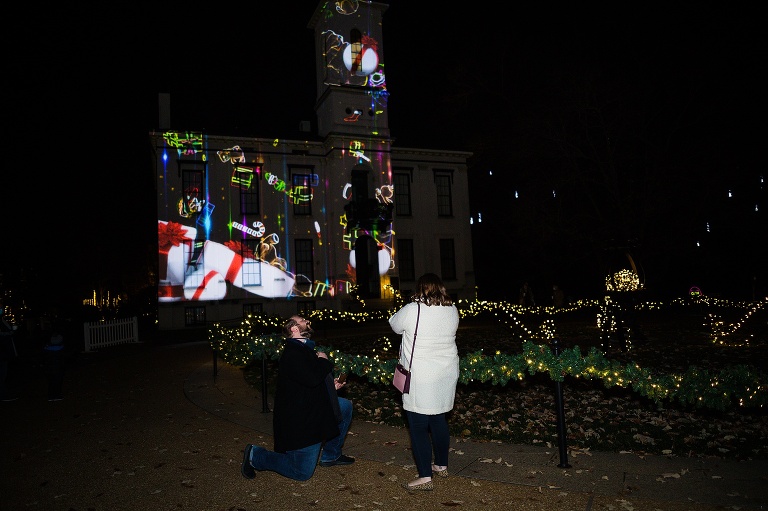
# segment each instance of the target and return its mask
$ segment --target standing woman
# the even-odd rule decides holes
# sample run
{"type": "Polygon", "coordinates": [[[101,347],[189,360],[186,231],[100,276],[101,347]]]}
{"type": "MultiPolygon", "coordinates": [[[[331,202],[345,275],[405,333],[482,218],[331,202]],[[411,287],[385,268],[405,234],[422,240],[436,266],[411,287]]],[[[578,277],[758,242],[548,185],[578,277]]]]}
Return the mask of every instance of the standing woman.
{"type": "Polygon", "coordinates": [[[446,414],[453,409],[456,387],[459,375],[459,361],[456,339],[459,318],[457,309],[449,296],[441,279],[436,274],[428,273],[419,278],[410,302],[404,306],[388,320],[395,333],[402,334],[400,360],[404,367],[409,367],[412,350],[413,356],[409,394],[403,394],[403,406],[408,420],[412,451],[418,471],[418,478],[402,485],[408,490],[433,490],[432,476],[449,477],[447,468],[450,438],[446,414]],[[414,349],[414,332],[416,332],[416,340],[414,349]]]}

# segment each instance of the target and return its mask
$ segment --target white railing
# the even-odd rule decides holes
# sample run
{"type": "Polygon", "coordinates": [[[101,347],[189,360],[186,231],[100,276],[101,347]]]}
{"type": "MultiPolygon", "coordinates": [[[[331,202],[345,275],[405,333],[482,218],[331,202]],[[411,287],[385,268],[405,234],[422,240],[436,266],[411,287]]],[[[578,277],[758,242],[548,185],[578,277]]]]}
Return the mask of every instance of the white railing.
{"type": "Polygon", "coordinates": [[[85,351],[89,352],[96,349],[122,344],[139,342],[138,335],[138,325],[137,316],[132,318],[111,320],[95,322],[84,323],[84,341],[85,351]]]}

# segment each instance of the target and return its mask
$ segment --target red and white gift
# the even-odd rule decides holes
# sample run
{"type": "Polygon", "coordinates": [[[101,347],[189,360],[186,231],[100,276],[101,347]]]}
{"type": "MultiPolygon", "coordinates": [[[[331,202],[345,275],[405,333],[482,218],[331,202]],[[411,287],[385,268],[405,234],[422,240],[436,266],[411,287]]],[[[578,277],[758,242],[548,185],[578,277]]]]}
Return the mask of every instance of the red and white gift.
{"type": "Polygon", "coordinates": [[[159,271],[158,301],[163,302],[180,301],[184,295],[183,288],[187,273],[193,254],[193,244],[197,234],[195,228],[187,226],[174,222],[166,222],[159,219],[158,224],[159,271]]]}

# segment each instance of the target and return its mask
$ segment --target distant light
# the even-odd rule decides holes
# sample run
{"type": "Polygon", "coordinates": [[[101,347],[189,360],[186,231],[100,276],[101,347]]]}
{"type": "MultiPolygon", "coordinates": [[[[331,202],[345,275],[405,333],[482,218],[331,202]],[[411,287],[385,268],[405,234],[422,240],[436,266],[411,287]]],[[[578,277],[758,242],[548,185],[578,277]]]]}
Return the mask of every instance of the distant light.
{"type": "Polygon", "coordinates": [[[470,225],[473,225],[474,222],[473,217],[470,217],[470,225]]]}
{"type": "Polygon", "coordinates": [[[493,174],[492,170],[489,170],[489,176],[492,176],[493,174]]]}
{"type": "Polygon", "coordinates": [[[700,247],[700,243],[698,240],[696,243],[697,248],[698,247],[700,247]]]}
{"type": "Polygon", "coordinates": [[[728,197],[731,198],[733,197],[732,191],[730,190],[728,190],[728,197]]]}
{"type": "Polygon", "coordinates": [[[518,191],[515,191],[515,197],[516,199],[519,198],[518,191]]]}
{"type": "Polygon", "coordinates": [[[482,221],[482,213],[478,212],[478,223],[481,223],[482,221]]]}
{"type": "Polygon", "coordinates": [[[556,191],[554,190],[552,190],[553,198],[556,198],[556,191]]]}
{"type": "Polygon", "coordinates": [[[758,204],[755,204],[755,212],[758,212],[759,208],[758,209],[758,204]]]}
{"type": "Polygon", "coordinates": [[[709,222],[707,222],[706,225],[706,230],[707,232],[711,232],[711,230],[709,222]]]}

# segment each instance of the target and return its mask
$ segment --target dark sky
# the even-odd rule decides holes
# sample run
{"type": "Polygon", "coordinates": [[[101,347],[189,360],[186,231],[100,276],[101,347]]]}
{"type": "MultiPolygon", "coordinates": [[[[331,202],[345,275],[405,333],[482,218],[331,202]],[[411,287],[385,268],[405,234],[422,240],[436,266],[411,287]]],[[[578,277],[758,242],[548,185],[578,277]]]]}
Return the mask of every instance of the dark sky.
{"type": "MultiPolygon", "coordinates": [[[[633,190],[649,180],[670,182],[683,216],[735,182],[747,190],[764,171],[766,34],[756,7],[732,5],[621,3],[606,7],[531,7],[512,2],[469,4],[466,9],[446,8],[445,3],[392,1],[384,16],[384,56],[389,94],[389,125],[397,146],[465,150],[475,153],[473,214],[485,206],[488,222],[506,215],[510,197],[485,194],[502,186],[546,194],[549,179],[563,187],[596,158],[578,154],[600,137],[599,160],[604,162],[623,152],[619,173],[637,177],[633,190]],[[652,163],[654,174],[643,171],[652,163]]],[[[7,41],[4,105],[6,116],[6,167],[3,173],[5,205],[2,269],[8,275],[20,266],[33,268],[53,295],[77,294],[119,277],[147,257],[156,219],[147,132],[158,127],[157,93],[171,93],[171,127],[217,134],[291,138],[301,120],[314,120],[315,78],[313,34],[307,26],[315,6],[305,2],[258,2],[255,7],[207,5],[201,8],[112,6],[102,11],[69,5],[18,16],[25,28],[18,40],[7,41]]],[[[499,248],[509,251],[536,238],[521,229],[505,232],[499,248]]],[[[546,278],[519,258],[521,271],[546,278]]],[[[590,220],[606,215],[607,208],[596,205],[590,220]]],[[[528,206],[519,215],[542,213],[528,206]]],[[[565,270],[578,271],[578,262],[565,270]]]]}

